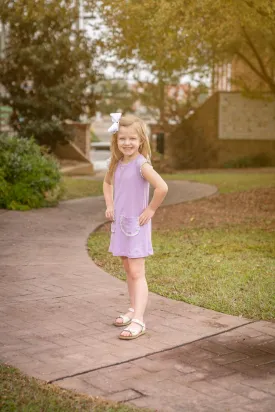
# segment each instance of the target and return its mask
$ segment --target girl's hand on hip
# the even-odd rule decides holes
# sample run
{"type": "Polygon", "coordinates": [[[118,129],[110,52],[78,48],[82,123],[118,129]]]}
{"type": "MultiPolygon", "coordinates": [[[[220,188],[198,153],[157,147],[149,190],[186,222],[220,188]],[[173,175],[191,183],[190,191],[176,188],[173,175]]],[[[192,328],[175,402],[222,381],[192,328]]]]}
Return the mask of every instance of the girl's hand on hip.
{"type": "Polygon", "coordinates": [[[112,207],[107,207],[105,214],[106,218],[112,221],[114,221],[114,208],[112,207]]]}
{"type": "Polygon", "coordinates": [[[140,216],[139,218],[139,222],[140,226],[141,226],[148,223],[150,219],[154,216],[155,212],[155,211],[148,207],[147,207],[140,216]]]}

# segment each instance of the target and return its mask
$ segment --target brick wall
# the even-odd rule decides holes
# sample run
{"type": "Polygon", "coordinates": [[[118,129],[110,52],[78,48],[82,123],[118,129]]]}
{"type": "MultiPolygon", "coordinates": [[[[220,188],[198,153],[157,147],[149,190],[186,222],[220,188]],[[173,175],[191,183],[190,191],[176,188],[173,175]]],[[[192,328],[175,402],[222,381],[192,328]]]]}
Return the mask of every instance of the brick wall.
{"type": "Polygon", "coordinates": [[[236,92],[234,93],[221,92],[219,94],[218,139],[259,140],[275,140],[275,100],[272,100],[271,94],[266,94],[266,100],[251,99],[247,98],[236,92]]]}
{"type": "Polygon", "coordinates": [[[206,148],[208,146],[214,148],[212,157],[205,155],[205,160],[202,156],[200,167],[218,167],[222,166],[224,162],[246,156],[252,156],[264,153],[273,159],[275,164],[275,101],[252,100],[243,97],[241,93],[233,92],[218,92],[213,95],[188,119],[177,129],[176,133],[171,135],[170,144],[173,145],[175,140],[176,151],[180,153],[175,155],[175,150],[170,149],[169,153],[171,167],[180,168],[180,164],[185,164],[179,160],[185,157],[183,139],[186,139],[186,130],[189,129],[189,139],[193,140],[197,135],[201,135],[206,148]],[[180,142],[182,138],[182,149],[180,142]]]}
{"type": "Polygon", "coordinates": [[[221,92],[219,95],[218,137],[221,143],[219,153],[219,164],[223,164],[226,161],[246,156],[253,156],[258,154],[265,153],[270,157],[275,159],[275,101],[271,100],[271,96],[267,94],[266,96],[269,100],[264,100],[250,99],[246,98],[239,93],[227,93],[221,92]]]}
{"type": "Polygon", "coordinates": [[[221,167],[225,162],[239,158],[246,157],[250,157],[264,153],[268,155],[273,161],[275,167],[275,140],[249,140],[251,141],[245,140],[223,140],[219,150],[218,163],[221,167]]]}

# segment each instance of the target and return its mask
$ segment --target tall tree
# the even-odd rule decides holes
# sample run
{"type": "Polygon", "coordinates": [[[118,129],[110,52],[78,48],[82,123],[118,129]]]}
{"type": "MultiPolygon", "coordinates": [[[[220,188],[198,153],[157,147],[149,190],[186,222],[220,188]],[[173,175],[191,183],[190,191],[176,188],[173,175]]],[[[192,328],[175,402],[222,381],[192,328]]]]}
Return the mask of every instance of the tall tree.
{"type": "Polygon", "coordinates": [[[275,2],[271,0],[229,0],[225,2],[221,0],[196,0],[192,2],[183,0],[162,0],[160,3],[159,14],[162,18],[162,26],[174,21],[174,31],[171,40],[177,48],[179,38],[188,39],[189,49],[193,49],[193,65],[205,73],[210,73],[213,66],[238,60],[244,68],[244,74],[239,73],[238,85],[241,89],[253,92],[261,90],[268,90],[275,94],[275,2]]]}
{"type": "Polygon", "coordinates": [[[208,93],[207,87],[203,84],[201,84],[196,87],[187,83],[183,85],[175,84],[166,85],[162,91],[159,85],[160,84],[139,82],[135,96],[138,101],[144,106],[145,106],[148,112],[155,120],[159,120],[157,108],[161,106],[163,102],[163,92],[165,95],[165,105],[164,110],[165,118],[169,120],[173,125],[181,122],[183,118],[192,112],[205,100],[208,93]]]}
{"type": "Polygon", "coordinates": [[[175,46],[172,40],[173,29],[173,21],[167,22],[164,28],[159,20],[159,9],[161,1],[157,0],[134,1],[120,0],[101,0],[98,4],[98,12],[108,29],[104,38],[100,39],[99,44],[103,51],[111,58],[115,59],[117,69],[126,72],[132,71],[140,81],[139,74],[142,69],[149,71],[151,75],[150,81],[157,84],[158,98],[155,106],[159,113],[159,122],[164,128],[167,123],[166,110],[165,112],[166,99],[165,88],[167,84],[178,82],[179,78],[182,74],[192,70],[189,55],[189,49],[182,38],[180,49],[175,46]]]}
{"type": "Polygon", "coordinates": [[[96,80],[96,73],[93,67],[93,58],[95,54],[95,46],[87,37],[84,32],[77,28],[77,22],[79,11],[74,0],[1,0],[0,19],[7,29],[7,37],[4,52],[0,58],[0,83],[4,88],[6,93],[0,97],[1,102],[12,107],[14,124],[21,135],[27,137],[34,136],[39,143],[54,147],[58,141],[64,141],[70,137],[64,126],[65,119],[79,120],[80,116],[84,114],[90,116],[94,114],[95,108],[95,98],[94,87],[96,80]]]}
{"type": "Polygon", "coordinates": [[[253,84],[248,81],[249,76],[245,75],[239,77],[239,87],[247,91],[255,91],[261,87],[275,94],[275,4],[274,0],[200,0],[146,0],[142,2],[131,0],[101,0],[98,4],[99,10],[110,32],[101,43],[103,48],[114,54],[119,58],[120,66],[127,70],[139,69],[143,63],[147,69],[153,73],[159,84],[170,82],[172,77],[178,78],[181,74],[191,74],[198,73],[203,77],[211,74],[214,68],[221,64],[230,63],[236,58],[246,69],[246,75],[250,70],[253,76],[257,81],[253,84]]]}
{"type": "Polygon", "coordinates": [[[122,112],[129,112],[133,111],[133,106],[135,99],[135,97],[128,84],[125,80],[120,80],[116,79],[112,80],[106,79],[99,82],[96,89],[99,95],[97,106],[97,110],[104,114],[110,114],[111,112],[115,112],[119,110],[122,112]]]}

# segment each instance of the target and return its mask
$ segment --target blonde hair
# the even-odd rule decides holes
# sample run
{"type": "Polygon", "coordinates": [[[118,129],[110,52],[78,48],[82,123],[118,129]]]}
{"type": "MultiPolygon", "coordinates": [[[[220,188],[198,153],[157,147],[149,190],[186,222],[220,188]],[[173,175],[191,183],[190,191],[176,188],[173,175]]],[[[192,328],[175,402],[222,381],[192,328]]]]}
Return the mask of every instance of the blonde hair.
{"type": "MultiPolygon", "coordinates": [[[[151,152],[148,134],[148,130],[146,125],[144,121],[138,117],[130,114],[121,117],[119,121],[119,127],[122,126],[127,127],[133,125],[139,137],[141,142],[138,150],[150,163],[151,156],[151,152]]],[[[123,158],[123,154],[118,148],[117,140],[119,131],[112,135],[111,146],[111,158],[109,168],[109,175],[111,179],[113,178],[118,162],[123,158]]]]}

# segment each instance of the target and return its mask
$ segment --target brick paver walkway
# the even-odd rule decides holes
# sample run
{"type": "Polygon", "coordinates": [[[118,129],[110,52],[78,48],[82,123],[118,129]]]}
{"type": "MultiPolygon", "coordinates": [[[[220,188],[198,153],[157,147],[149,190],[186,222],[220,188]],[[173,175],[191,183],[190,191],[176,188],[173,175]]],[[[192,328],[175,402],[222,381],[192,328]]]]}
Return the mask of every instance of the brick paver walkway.
{"type": "MultiPolygon", "coordinates": [[[[65,387],[114,400],[166,411],[274,411],[275,397],[275,323],[251,320],[219,313],[161,297],[151,292],[146,316],[147,334],[135,341],[121,341],[117,337],[120,330],[112,325],[114,317],[128,308],[126,284],[104,272],[91,261],[86,250],[86,238],[104,219],[104,198],[89,198],[62,202],[59,207],[22,212],[0,211],[0,268],[1,272],[0,307],[0,358],[4,361],[18,367],[25,373],[65,387]]],[[[176,201],[186,201],[199,196],[211,195],[215,188],[197,183],[183,182],[182,190],[177,186],[176,201]]]]}

